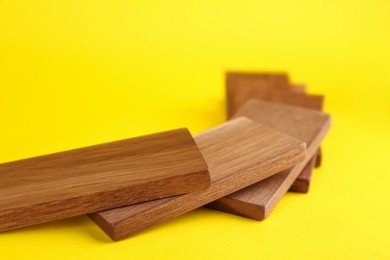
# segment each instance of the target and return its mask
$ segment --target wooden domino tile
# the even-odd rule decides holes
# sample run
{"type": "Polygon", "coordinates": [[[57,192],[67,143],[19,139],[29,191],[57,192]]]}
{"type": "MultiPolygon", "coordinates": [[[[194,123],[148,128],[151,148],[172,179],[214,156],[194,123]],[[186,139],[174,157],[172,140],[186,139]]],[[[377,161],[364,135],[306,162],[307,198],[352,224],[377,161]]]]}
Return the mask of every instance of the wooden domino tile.
{"type": "Polygon", "coordinates": [[[268,216],[277,203],[288,190],[301,172],[314,155],[330,127],[330,116],[318,111],[291,106],[255,100],[251,100],[238,111],[235,117],[245,116],[259,123],[304,141],[308,147],[307,158],[301,163],[287,170],[281,172],[264,180],[239,191],[226,196],[207,205],[207,207],[226,212],[239,215],[258,220],[261,220],[268,216]]]}
{"type": "MultiPolygon", "coordinates": [[[[323,107],[324,97],[306,94],[306,87],[302,84],[290,84],[288,81],[288,75],[281,73],[244,73],[230,72],[226,74],[227,108],[228,118],[242,105],[251,98],[255,98],[278,103],[288,104],[311,109],[322,110],[323,107]]],[[[322,154],[320,148],[316,156],[316,167],[320,166],[322,159],[322,154]]],[[[301,176],[298,176],[297,181],[300,181],[301,176]]],[[[302,175],[303,180],[304,182],[306,177],[302,175]]]]}
{"type": "MultiPolygon", "coordinates": [[[[226,77],[226,93],[227,115],[230,119],[238,110],[242,106],[250,99],[259,99],[267,101],[280,103],[312,109],[318,110],[322,110],[324,97],[317,95],[309,95],[292,90],[290,83],[283,87],[283,84],[275,84],[279,81],[264,80],[260,81],[251,80],[253,81],[246,80],[246,76],[239,80],[232,80],[232,78],[238,78],[237,74],[229,73],[226,77]]],[[[272,78],[270,75],[266,78],[272,78]]]]}
{"type": "Polygon", "coordinates": [[[211,178],[211,185],[208,189],[179,196],[132,205],[125,207],[103,211],[88,215],[114,240],[121,240],[158,224],[165,222],[204,205],[224,196],[248,186],[303,161],[306,157],[306,147],[303,142],[260,125],[246,118],[237,118],[218,126],[207,130],[195,136],[195,140],[208,164],[211,178]]]}
{"type": "Polygon", "coordinates": [[[210,186],[210,178],[207,165],[194,140],[186,128],[98,145],[27,159],[6,163],[0,165],[0,231],[8,230],[84,214],[145,201],[202,190],[210,186]]]}

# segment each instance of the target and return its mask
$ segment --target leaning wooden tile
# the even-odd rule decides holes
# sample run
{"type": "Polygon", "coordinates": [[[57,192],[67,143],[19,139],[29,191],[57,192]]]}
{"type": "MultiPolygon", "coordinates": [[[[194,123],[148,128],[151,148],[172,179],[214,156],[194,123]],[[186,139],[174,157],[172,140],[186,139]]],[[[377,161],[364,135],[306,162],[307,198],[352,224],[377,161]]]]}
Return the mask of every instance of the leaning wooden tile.
{"type": "Polygon", "coordinates": [[[174,197],[129,206],[105,211],[88,215],[114,240],[120,240],[135,234],[148,228],[167,221],[240,189],[264,179],[282,170],[290,167],[304,160],[306,153],[305,144],[301,141],[284,135],[271,129],[262,126],[246,118],[239,118],[205,131],[195,136],[195,140],[198,145],[208,164],[211,178],[211,187],[205,190],[174,197]]]}
{"type": "Polygon", "coordinates": [[[317,156],[313,156],[313,157],[306,165],[302,171],[289,189],[290,192],[306,193],[309,191],[312,173],[313,170],[315,165],[316,157],[317,156]]]}
{"type": "MultiPolygon", "coordinates": [[[[294,84],[290,85],[295,92],[302,93],[306,93],[306,89],[305,85],[301,84],[294,84]]],[[[321,166],[322,158],[322,152],[320,147],[318,151],[316,154],[315,163],[314,167],[319,167],[321,166]]],[[[300,176],[298,176],[297,181],[300,181],[300,176]]],[[[306,179],[306,177],[305,177],[302,180],[304,183],[306,179]]],[[[308,176],[306,172],[305,174],[301,176],[308,176]]],[[[309,187],[306,188],[308,189],[301,189],[304,190],[308,190],[309,187]]],[[[295,192],[299,192],[299,190],[295,190],[295,192]]],[[[304,105],[303,107],[305,107],[304,105]]],[[[321,106],[322,108],[322,105],[321,106]]]]}
{"type": "MultiPolygon", "coordinates": [[[[301,84],[292,84],[291,87],[295,92],[302,93],[306,93],[306,89],[305,85],[301,84]]],[[[316,154],[315,163],[314,167],[319,167],[321,166],[322,158],[322,154],[321,149],[320,147],[318,151],[316,154]]],[[[302,183],[306,182],[306,177],[303,176],[308,176],[307,175],[307,173],[303,174],[302,177],[303,175],[302,183]]],[[[308,190],[309,188],[308,186],[307,189],[299,189],[294,191],[297,192],[301,192],[298,190],[308,190]]],[[[298,183],[300,180],[301,175],[299,175],[297,179],[298,183]]],[[[321,103],[321,107],[323,106],[321,103]]],[[[301,106],[304,107],[306,106],[301,106]]],[[[301,184],[296,184],[299,185],[301,184]]],[[[310,175],[311,177],[311,174],[310,175]]]]}
{"type": "MultiPolygon", "coordinates": [[[[307,193],[309,189],[310,181],[313,169],[310,169],[310,168],[306,166],[304,170],[302,172],[297,178],[292,186],[289,191],[296,192],[307,193]]],[[[319,149],[315,156],[311,162],[315,162],[315,165],[312,167],[320,167],[322,158],[321,149],[320,147],[319,149]]],[[[306,93],[306,89],[305,85],[301,84],[292,84],[291,87],[295,92],[302,93],[306,93]]]]}
{"type": "Polygon", "coordinates": [[[276,130],[294,137],[306,142],[307,146],[307,158],[301,163],[289,169],[277,174],[237,192],[224,197],[206,206],[207,207],[222,211],[239,215],[258,220],[261,220],[268,216],[277,203],[288,190],[304,167],[313,156],[317,150],[321,142],[327,133],[330,126],[330,116],[318,111],[291,106],[255,100],[251,100],[244,106],[240,110],[234,117],[245,116],[265,126],[271,127],[276,130]]]}
{"type": "Polygon", "coordinates": [[[186,128],[166,132],[67,151],[59,153],[11,162],[0,165],[0,231],[12,229],[89,213],[139,202],[201,190],[210,186],[210,178],[207,165],[194,140],[186,128]]]}
{"type": "MultiPolygon", "coordinates": [[[[301,84],[291,84],[290,86],[295,92],[302,93],[306,93],[306,89],[305,85],[301,84]]],[[[316,154],[315,163],[314,167],[320,167],[322,162],[322,152],[320,147],[318,151],[316,154]]],[[[300,175],[297,179],[298,182],[300,178],[300,175]]],[[[305,181],[305,179],[302,179],[302,181],[305,181]]],[[[322,107],[323,105],[321,104],[320,106],[322,107]]],[[[300,191],[296,191],[294,192],[298,192],[300,191]]],[[[304,107],[306,106],[301,106],[304,107]]]]}
{"type": "MultiPolygon", "coordinates": [[[[226,77],[227,103],[227,110],[228,118],[230,118],[234,112],[250,98],[256,98],[274,102],[293,105],[301,107],[322,110],[324,100],[323,96],[310,95],[305,94],[306,90],[305,86],[301,84],[292,84],[288,83],[288,76],[285,74],[261,73],[228,73],[226,77]]],[[[316,157],[316,167],[319,167],[321,163],[321,153],[318,153],[316,157]]]]}
{"type": "Polygon", "coordinates": [[[297,106],[318,110],[322,110],[324,96],[310,95],[296,92],[292,89],[291,85],[287,85],[287,89],[285,88],[277,87],[276,84],[272,84],[267,81],[249,81],[244,80],[238,81],[231,80],[231,74],[227,74],[226,83],[226,91],[227,113],[228,118],[231,118],[238,110],[242,106],[250,99],[257,99],[297,106]]]}

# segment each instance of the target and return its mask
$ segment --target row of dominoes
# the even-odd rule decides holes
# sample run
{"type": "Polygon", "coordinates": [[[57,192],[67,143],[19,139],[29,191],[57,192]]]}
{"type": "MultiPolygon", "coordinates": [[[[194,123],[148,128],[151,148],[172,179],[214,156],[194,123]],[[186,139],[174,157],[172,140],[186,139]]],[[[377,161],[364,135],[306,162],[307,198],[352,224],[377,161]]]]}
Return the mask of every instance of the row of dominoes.
{"type": "Polygon", "coordinates": [[[0,164],[0,232],[74,216],[86,214],[114,240],[121,240],[156,225],[167,221],[202,206],[258,220],[266,218],[287,190],[304,193],[308,191],[313,167],[321,164],[320,145],[330,127],[330,116],[322,112],[323,96],[308,95],[304,86],[291,84],[286,73],[226,73],[227,122],[193,136],[184,128],[42,156],[0,164]]]}

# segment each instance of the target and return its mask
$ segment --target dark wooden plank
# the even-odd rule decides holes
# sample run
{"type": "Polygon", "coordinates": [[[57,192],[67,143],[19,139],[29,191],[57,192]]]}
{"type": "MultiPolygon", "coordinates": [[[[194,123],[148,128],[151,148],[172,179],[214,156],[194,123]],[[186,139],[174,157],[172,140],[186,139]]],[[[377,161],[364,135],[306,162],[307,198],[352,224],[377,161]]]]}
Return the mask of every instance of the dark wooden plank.
{"type": "Polygon", "coordinates": [[[258,220],[261,220],[268,216],[277,203],[288,190],[309,160],[313,157],[330,126],[330,116],[318,111],[291,106],[255,100],[251,100],[238,111],[235,117],[245,116],[259,123],[304,141],[307,145],[307,158],[301,163],[293,167],[239,191],[231,194],[212,203],[207,205],[207,207],[239,215],[258,220]]]}
{"type": "Polygon", "coordinates": [[[78,149],[6,163],[0,165],[0,231],[12,229],[93,212],[110,208],[201,190],[210,186],[210,178],[207,165],[194,140],[186,128],[166,132],[78,149]]]}
{"type": "Polygon", "coordinates": [[[195,140],[210,167],[211,187],[205,190],[165,199],[109,210],[89,215],[113,240],[120,240],[156,225],[165,222],[217,199],[268,177],[278,172],[282,169],[286,169],[304,160],[306,155],[304,143],[258,124],[246,118],[239,118],[203,132],[195,136],[195,140]]]}

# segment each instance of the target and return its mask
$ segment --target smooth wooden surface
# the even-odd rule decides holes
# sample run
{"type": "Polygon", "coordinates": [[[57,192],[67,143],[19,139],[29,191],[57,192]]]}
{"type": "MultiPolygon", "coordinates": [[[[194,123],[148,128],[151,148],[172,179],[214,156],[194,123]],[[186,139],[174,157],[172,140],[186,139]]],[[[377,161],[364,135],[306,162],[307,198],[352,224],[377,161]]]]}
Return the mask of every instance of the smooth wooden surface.
{"type": "Polygon", "coordinates": [[[0,165],[0,230],[2,231],[98,211],[144,201],[201,190],[210,186],[210,178],[208,172],[208,167],[194,140],[186,128],[119,141],[83,148],[7,163],[0,165]]]}
{"type": "Polygon", "coordinates": [[[250,74],[228,73],[226,76],[226,91],[227,113],[227,117],[230,118],[237,112],[239,108],[243,105],[250,99],[258,99],[302,107],[319,110],[322,110],[324,97],[317,95],[309,95],[295,91],[289,83],[284,80],[280,80],[281,76],[270,74],[265,74],[263,77],[262,74],[250,74]]]}
{"type": "Polygon", "coordinates": [[[377,0],[369,1],[344,0],[338,1],[170,1],[51,1],[1,0],[0,5],[0,113],[0,162],[77,147],[187,126],[193,134],[223,122],[226,113],[223,75],[226,70],[263,69],[287,71],[296,82],[308,82],[308,92],[326,95],[325,109],[334,116],[334,125],[322,145],[324,156],[323,168],[315,171],[309,196],[287,195],[270,218],[261,223],[205,209],[199,209],[135,237],[119,243],[112,243],[94,223],[83,216],[0,234],[0,250],[2,260],[50,260],[63,259],[88,260],[109,259],[120,260],[167,259],[234,260],[259,258],[269,260],[389,260],[390,172],[389,152],[390,142],[390,1],[377,0]]]}
{"type": "MultiPolygon", "coordinates": [[[[227,111],[228,117],[229,119],[238,108],[251,98],[255,98],[275,102],[307,108],[316,109],[322,111],[324,100],[323,96],[310,95],[306,93],[306,87],[302,84],[290,84],[286,73],[243,72],[228,72],[226,75],[227,111]]],[[[316,167],[320,167],[322,160],[322,154],[320,151],[316,156],[316,167]]],[[[299,182],[300,177],[298,176],[297,181],[299,182]]]]}
{"type": "MultiPolygon", "coordinates": [[[[320,167],[322,159],[322,156],[321,149],[320,147],[315,156],[305,167],[294,182],[292,186],[290,187],[289,191],[293,192],[306,193],[309,191],[310,182],[313,170],[313,168],[314,167],[320,167]],[[312,163],[313,167],[309,167],[312,163]]],[[[303,84],[290,84],[291,88],[296,92],[301,93],[306,93],[306,86],[303,84]]]]}
{"type": "Polygon", "coordinates": [[[247,104],[243,106],[235,116],[245,116],[259,123],[304,141],[307,145],[307,158],[301,163],[289,169],[239,191],[231,194],[214,202],[207,205],[207,207],[222,211],[239,215],[258,220],[261,220],[268,216],[277,203],[288,190],[308,162],[314,155],[327,132],[330,126],[330,116],[318,111],[291,106],[255,100],[251,100],[247,104]]]}
{"type": "Polygon", "coordinates": [[[88,215],[114,240],[120,240],[153,226],[167,221],[240,189],[264,179],[282,170],[290,167],[306,159],[306,148],[303,142],[260,125],[246,118],[238,118],[203,132],[195,136],[195,140],[198,145],[208,164],[212,183],[210,188],[197,192],[165,199],[153,201],[105,211],[88,215]]]}
{"type": "MultiPolygon", "coordinates": [[[[305,85],[301,84],[290,84],[291,88],[296,92],[301,93],[306,93],[306,89],[305,85]]],[[[322,152],[320,147],[316,154],[316,158],[313,160],[315,163],[314,167],[320,167],[322,162],[322,152]]],[[[301,184],[297,184],[298,185],[302,185],[302,183],[308,182],[306,180],[307,173],[302,173],[302,180],[301,184]]],[[[301,175],[299,175],[297,179],[298,183],[300,181],[301,175]]],[[[307,189],[300,189],[302,190],[308,190],[309,188],[308,186],[307,189]]],[[[294,192],[299,192],[300,188],[294,192]]],[[[323,107],[323,104],[320,106],[323,107]]],[[[306,106],[301,106],[304,107],[306,106]]],[[[310,175],[311,177],[311,174],[310,175]]]]}
{"type": "MultiPolygon", "coordinates": [[[[296,92],[301,93],[306,93],[306,89],[305,85],[301,84],[290,84],[291,88],[296,92]]],[[[312,161],[315,162],[314,167],[320,167],[322,162],[322,152],[320,147],[316,154],[316,158],[312,161]]],[[[302,183],[307,183],[307,179],[308,173],[306,172],[304,172],[298,176],[297,180],[295,181],[299,182],[296,187],[297,187],[304,184],[302,183]],[[301,176],[302,175],[302,179],[301,181],[301,176]]],[[[308,186],[307,188],[303,188],[294,190],[296,192],[300,192],[299,190],[308,190],[309,188],[308,186]]],[[[323,107],[323,104],[320,106],[323,107]]],[[[310,181],[308,182],[309,184],[310,182],[310,181]]],[[[301,106],[304,107],[306,106],[301,106]]],[[[310,175],[311,177],[311,172],[310,175]]]]}
{"type": "Polygon", "coordinates": [[[290,192],[307,193],[309,192],[311,179],[312,173],[315,166],[316,156],[313,156],[313,157],[306,165],[302,171],[289,189],[290,192]]]}

